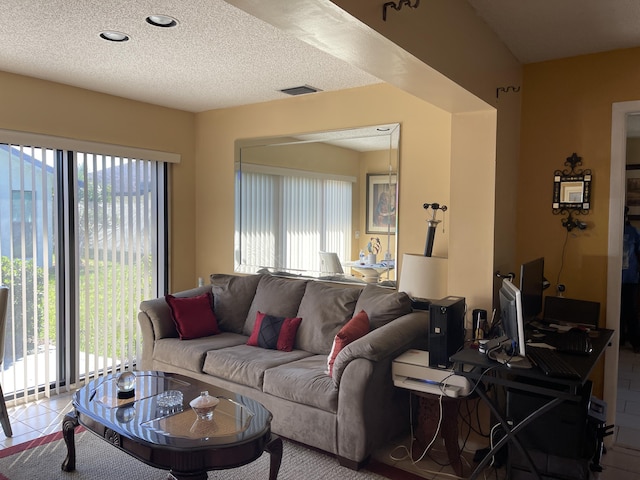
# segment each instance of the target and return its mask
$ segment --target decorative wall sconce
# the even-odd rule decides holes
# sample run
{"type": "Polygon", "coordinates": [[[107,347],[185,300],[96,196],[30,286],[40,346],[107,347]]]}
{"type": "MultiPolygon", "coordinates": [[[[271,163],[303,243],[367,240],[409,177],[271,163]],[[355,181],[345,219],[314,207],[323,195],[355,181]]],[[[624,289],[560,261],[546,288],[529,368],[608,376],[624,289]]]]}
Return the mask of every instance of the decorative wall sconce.
{"type": "Polygon", "coordinates": [[[592,173],[590,169],[578,169],[582,164],[582,158],[575,153],[566,159],[565,165],[571,169],[557,170],[554,173],[554,181],[552,210],[553,214],[567,215],[567,217],[562,219],[562,226],[570,231],[576,228],[583,230],[587,228],[587,224],[575,218],[575,215],[588,215],[590,208],[590,204],[592,173]]]}
{"type": "Polygon", "coordinates": [[[392,8],[397,11],[401,10],[403,6],[408,6],[406,7],[414,9],[419,6],[420,0],[417,0],[412,4],[410,0],[399,0],[398,2],[390,1],[383,4],[383,21],[386,21],[387,13],[387,8],[391,7],[392,8]]]}

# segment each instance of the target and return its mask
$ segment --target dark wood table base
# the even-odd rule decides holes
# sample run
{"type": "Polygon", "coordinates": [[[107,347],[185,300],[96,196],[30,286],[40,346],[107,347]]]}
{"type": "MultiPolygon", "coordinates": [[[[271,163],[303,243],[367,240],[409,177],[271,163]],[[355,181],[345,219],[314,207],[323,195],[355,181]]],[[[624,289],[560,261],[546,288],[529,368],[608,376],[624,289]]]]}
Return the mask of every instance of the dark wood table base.
{"type": "MultiPolygon", "coordinates": [[[[463,478],[463,466],[460,457],[460,451],[458,441],[458,410],[460,399],[454,398],[442,398],[442,420],[440,426],[440,433],[443,438],[449,461],[456,475],[463,478]]],[[[414,460],[420,457],[435,435],[440,415],[440,403],[438,397],[428,394],[418,394],[420,403],[419,407],[418,424],[416,431],[416,442],[413,449],[414,460]]]]}
{"type": "MultiPolygon", "coordinates": [[[[62,428],[63,437],[67,448],[67,455],[61,466],[62,470],[66,472],[74,471],[76,467],[75,430],[80,423],[76,412],[73,411],[64,416],[62,428]]],[[[277,478],[281,464],[283,452],[283,444],[281,438],[271,433],[271,439],[265,446],[264,451],[270,454],[270,463],[269,480],[277,480],[277,478]]],[[[191,472],[181,472],[169,470],[170,475],[177,480],[207,480],[207,471],[191,472]]],[[[106,428],[104,431],[104,440],[125,452],[129,453],[122,445],[119,434],[110,429],[106,428]]]]}

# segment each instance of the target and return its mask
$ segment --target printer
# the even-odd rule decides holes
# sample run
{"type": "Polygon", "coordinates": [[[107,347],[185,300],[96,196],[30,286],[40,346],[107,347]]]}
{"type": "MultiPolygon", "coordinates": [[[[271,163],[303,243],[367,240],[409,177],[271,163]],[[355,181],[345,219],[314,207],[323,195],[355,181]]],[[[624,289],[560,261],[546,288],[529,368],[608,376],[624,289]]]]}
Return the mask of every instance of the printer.
{"type": "Polygon", "coordinates": [[[466,377],[454,374],[453,370],[433,367],[429,367],[429,351],[410,349],[392,361],[392,373],[394,385],[401,388],[437,395],[444,395],[450,397],[460,397],[467,396],[472,388],[466,377]]]}

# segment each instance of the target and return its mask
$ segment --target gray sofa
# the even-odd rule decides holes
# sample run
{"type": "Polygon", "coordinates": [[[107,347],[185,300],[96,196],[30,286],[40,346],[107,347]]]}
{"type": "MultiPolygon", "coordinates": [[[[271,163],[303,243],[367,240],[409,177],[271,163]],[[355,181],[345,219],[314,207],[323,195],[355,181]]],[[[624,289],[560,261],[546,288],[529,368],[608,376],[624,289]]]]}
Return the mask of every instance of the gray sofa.
{"type": "Polygon", "coordinates": [[[409,429],[409,409],[407,392],[392,386],[391,361],[409,348],[427,349],[428,313],[412,311],[410,299],[405,294],[373,285],[339,284],[306,279],[293,279],[267,275],[242,276],[213,274],[210,285],[174,294],[177,298],[195,296],[207,291],[213,291],[214,312],[221,332],[215,335],[187,340],[180,340],[165,298],[142,301],[138,319],[142,333],[143,351],[137,369],[175,372],[219,386],[259,401],[273,413],[272,431],[278,435],[336,454],[341,464],[356,469],[366,462],[373,451],[409,429]],[[281,317],[301,317],[293,350],[288,352],[247,345],[258,311],[281,317]],[[332,377],[327,374],[327,361],[336,333],[353,315],[362,310],[369,316],[370,332],[346,346],[335,358],[332,377]]]}

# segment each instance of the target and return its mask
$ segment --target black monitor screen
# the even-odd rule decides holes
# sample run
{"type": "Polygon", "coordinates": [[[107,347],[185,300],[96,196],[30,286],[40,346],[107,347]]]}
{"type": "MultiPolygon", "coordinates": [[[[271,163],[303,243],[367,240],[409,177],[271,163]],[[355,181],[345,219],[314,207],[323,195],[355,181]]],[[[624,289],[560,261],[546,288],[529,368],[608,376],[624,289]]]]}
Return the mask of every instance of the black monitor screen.
{"type": "Polygon", "coordinates": [[[528,322],[536,318],[542,313],[544,280],[544,258],[539,258],[521,265],[520,280],[520,289],[522,296],[522,306],[524,321],[528,322]]]}
{"type": "Polygon", "coordinates": [[[520,290],[507,279],[504,279],[499,292],[501,315],[501,321],[504,333],[511,341],[511,349],[506,349],[513,355],[525,357],[525,346],[524,321],[522,311],[522,298],[520,290]]]}

